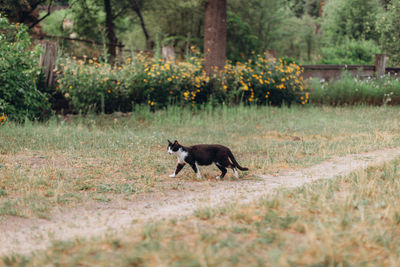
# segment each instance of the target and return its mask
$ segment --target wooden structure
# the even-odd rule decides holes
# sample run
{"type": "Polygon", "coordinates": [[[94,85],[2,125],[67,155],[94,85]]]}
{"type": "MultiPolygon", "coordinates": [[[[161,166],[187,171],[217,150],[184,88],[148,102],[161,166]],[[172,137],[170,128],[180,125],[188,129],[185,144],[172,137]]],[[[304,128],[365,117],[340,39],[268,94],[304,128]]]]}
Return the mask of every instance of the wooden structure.
{"type": "Polygon", "coordinates": [[[46,85],[47,87],[51,87],[53,85],[54,71],[57,55],[57,43],[53,41],[44,41],[40,43],[43,49],[43,52],[40,57],[40,66],[43,74],[44,74],[46,81],[46,85]]]}
{"type": "Polygon", "coordinates": [[[319,78],[327,81],[332,80],[338,80],[340,77],[343,71],[347,71],[353,75],[362,78],[372,77],[375,76],[380,77],[384,75],[389,73],[393,75],[395,74],[400,75],[400,67],[396,67],[386,68],[386,56],[381,54],[375,56],[375,65],[332,65],[328,64],[318,65],[304,65],[300,66],[305,70],[302,75],[304,79],[310,78],[319,78]]]}

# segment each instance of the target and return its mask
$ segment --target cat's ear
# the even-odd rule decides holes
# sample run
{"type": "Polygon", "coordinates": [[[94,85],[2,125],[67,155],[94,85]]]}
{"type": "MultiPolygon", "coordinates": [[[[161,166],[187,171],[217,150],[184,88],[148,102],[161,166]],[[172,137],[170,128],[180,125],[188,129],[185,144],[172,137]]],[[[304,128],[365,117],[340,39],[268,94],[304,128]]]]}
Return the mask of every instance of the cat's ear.
{"type": "Polygon", "coordinates": [[[176,140],[175,139],[174,144],[178,144],[178,141],[176,140]]]}
{"type": "Polygon", "coordinates": [[[169,140],[167,140],[169,144],[171,144],[173,143],[169,140]]]}

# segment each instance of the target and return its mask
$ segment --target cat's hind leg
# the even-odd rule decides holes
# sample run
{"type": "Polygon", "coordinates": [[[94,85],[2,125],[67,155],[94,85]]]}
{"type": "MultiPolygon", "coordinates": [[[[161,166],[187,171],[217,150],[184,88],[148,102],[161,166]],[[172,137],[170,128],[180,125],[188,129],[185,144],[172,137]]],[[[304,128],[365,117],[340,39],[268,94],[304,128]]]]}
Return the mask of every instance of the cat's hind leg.
{"type": "Polygon", "coordinates": [[[238,180],[239,176],[237,169],[235,167],[231,166],[232,169],[236,178],[237,178],[238,180]]]}
{"type": "Polygon", "coordinates": [[[221,171],[222,172],[221,175],[216,177],[218,179],[223,179],[226,173],[227,173],[227,169],[225,167],[218,163],[216,163],[216,165],[221,171]]]}

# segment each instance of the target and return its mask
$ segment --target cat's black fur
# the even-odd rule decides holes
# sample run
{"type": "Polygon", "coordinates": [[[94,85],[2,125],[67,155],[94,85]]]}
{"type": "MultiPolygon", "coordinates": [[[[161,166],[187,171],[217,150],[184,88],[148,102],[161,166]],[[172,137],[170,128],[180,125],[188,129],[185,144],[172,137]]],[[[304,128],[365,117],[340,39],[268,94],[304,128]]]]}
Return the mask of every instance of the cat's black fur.
{"type": "Polygon", "coordinates": [[[215,163],[216,165],[222,172],[219,178],[223,178],[227,171],[226,167],[230,167],[234,172],[236,177],[238,178],[238,174],[236,168],[243,171],[247,171],[249,169],[240,166],[234,157],[230,149],[224,146],[216,144],[211,145],[205,144],[196,145],[188,147],[183,146],[179,144],[175,139],[174,144],[168,140],[168,152],[171,154],[176,154],[178,158],[178,164],[174,174],[170,175],[170,177],[175,177],[180,171],[184,166],[187,162],[190,165],[200,179],[200,173],[198,169],[197,165],[203,166],[208,165],[215,163]]]}

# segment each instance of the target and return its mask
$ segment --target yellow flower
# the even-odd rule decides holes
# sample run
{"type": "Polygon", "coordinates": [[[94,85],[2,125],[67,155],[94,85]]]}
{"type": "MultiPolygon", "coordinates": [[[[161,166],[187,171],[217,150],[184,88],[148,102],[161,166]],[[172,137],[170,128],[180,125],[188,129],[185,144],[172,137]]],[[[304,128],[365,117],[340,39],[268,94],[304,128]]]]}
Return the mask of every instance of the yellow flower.
{"type": "Polygon", "coordinates": [[[109,89],[106,91],[109,93],[111,93],[111,90],[109,89]]]}
{"type": "Polygon", "coordinates": [[[72,86],[69,86],[69,89],[72,89],[72,86]]]}

